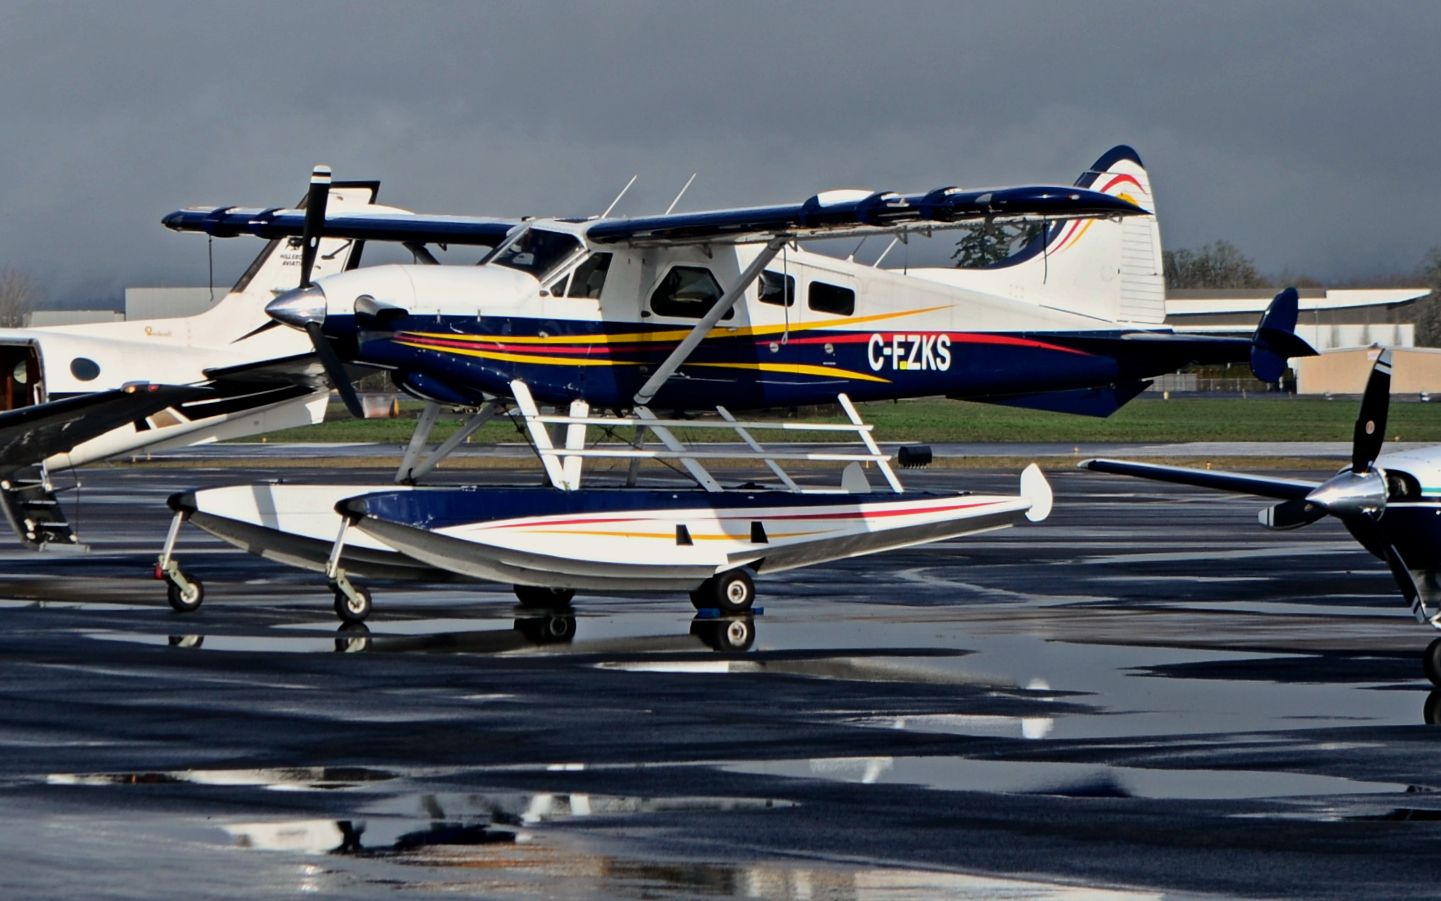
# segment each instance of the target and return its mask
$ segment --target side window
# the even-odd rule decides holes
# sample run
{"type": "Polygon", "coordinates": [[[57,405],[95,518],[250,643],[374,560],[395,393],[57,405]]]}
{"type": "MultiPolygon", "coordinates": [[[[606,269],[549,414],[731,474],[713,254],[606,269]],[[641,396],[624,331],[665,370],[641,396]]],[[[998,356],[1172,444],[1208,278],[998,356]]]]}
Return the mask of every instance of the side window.
{"type": "Polygon", "coordinates": [[[809,284],[808,305],[813,311],[843,315],[853,315],[855,307],[855,292],[851,289],[816,281],[809,284]]]}
{"type": "MultiPolygon", "coordinates": [[[[724,293],[709,269],[693,266],[674,266],[667,273],[650,297],[650,309],[658,315],[678,317],[701,318],[724,293]]],[[[733,316],[733,309],[722,318],[728,319],[733,316]]]]}
{"type": "Polygon", "coordinates": [[[795,298],[795,278],[767,270],[762,272],[758,284],[759,299],[761,303],[788,307],[793,306],[795,298]]]}
{"type": "Polygon", "coordinates": [[[577,267],[572,276],[566,296],[576,298],[600,298],[612,257],[612,253],[595,253],[577,267]]]}

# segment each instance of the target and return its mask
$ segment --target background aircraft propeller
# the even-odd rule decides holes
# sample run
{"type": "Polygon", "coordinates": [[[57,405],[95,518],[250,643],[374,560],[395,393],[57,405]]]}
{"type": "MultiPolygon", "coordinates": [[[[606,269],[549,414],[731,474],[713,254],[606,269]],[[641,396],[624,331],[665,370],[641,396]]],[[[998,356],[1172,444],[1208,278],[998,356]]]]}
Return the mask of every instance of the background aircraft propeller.
{"type": "Polygon", "coordinates": [[[1381,452],[1388,410],[1391,376],[1391,352],[1389,348],[1381,351],[1368,379],[1353,434],[1352,465],[1312,490],[1303,499],[1286,501],[1261,512],[1259,521],[1270,529],[1289,529],[1309,524],[1328,514],[1336,516],[1354,527],[1379,519],[1386,509],[1387,487],[1384,472],[1374,465],[1381,452]]]}

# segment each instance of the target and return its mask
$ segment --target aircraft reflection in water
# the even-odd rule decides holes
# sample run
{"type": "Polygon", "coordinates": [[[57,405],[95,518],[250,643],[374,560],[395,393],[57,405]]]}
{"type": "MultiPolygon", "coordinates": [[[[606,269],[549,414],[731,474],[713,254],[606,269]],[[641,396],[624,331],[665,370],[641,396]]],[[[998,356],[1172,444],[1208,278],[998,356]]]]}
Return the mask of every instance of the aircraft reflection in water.
{"type": "MultiPolygon", "coordinates": [[[[362,623],[346,623],[335,632],[334,647],[336,652],[406,653],[410,652],[498,654],[554,645],[568,645],[574,640],[578,629],[576,616],[568,612],[554,612],[516,617],[510,630],[497,629],[412,635],[375,635],[362,623]]],[[[757,634],[754,614],[731,616],[697,616],[690,623],[688,635],[705,647],[721,653],[744,653],[752,648],[757,634]]],[[[189,633],[168,635],[167,645],[182,649],[200,649],[206,647],[204,634],[189,633]]],[[[636,639],[635,647],[651,650],[687,650],[695,645],[677,645],[674,639],[663,638],[656,641],[636,639]]],[[[251,650],[256,642],[246,641],[245,647],[251,650]]]]}
{"type": "Polygon", "coordinates": [[[1070,186],[1032,185],[975,190],[948,187],[920,193],[829,191],[794,204],[629,218],[490,218],[236,208],[178,210],[163,220],[171,228],[226,237],[241,234],[402,242],[427,264],[377,267],[327,277],[278,298],[267,308],[276,321],[304,331],[351,412],[361,412],[345,365],[386,369],[396,387],[428,403],[392,486],[264,484],[179,493],[170,500],[176,516],[156,569],[177,612],[196,610],[204,593],[173,553],[180,526],[187,521],[251,553],[325,574],[341,620],[361,623],[371,612],[371,594],[355,577],[475,579],[512,585],[522,605],[567,604],[575,593],[688,592],[696,609],[744,614],[757,597],[753,577],[1045,519],[1051,492],[1038,468],[1026,469],[1017,495],[907,492],[851,401],[937,396],[1106,416],[1145,389],[1151,377],[1191,364],[1249,361],[1257,376],[1273,382],[1289,357],[1315,352],[1295,337],[1296,293],[1282,292],[1249,337],[1179,335],[1166,329],[1160,245],[1147,173],[1133,149],[1117,146],[1070,186]],[[887,269],[805,251],[800,243],[842,237],[907,236],[974,225],[1013,225],[1028,235],[1018,251],[983,269],[887,269]],[[464,438],[502,412],[516,418],[544,467],[547,488],[415,487],[464,438]],[[723,485],[701,461],[738,455],[684,443],[677,428],[727,427],[778,483],[723,485]],[[762,448],[751,433],[763,429],[853,431],[864,446],[861,453],[804,453],[762,448]],[[738,422],[730,411],[833,403],[851,424],[738,422]],[[647,459],[683,468],[695,489],[638,487],[634,467],[647,459]],[[633,464],[624,487],[582,487],[582,465],[600,456],[633,464]],[[796,459],[839,463],[844,471],[824,488],[800,485],[778,465],[796,459]],[[475,410],[456,437],[426,450],[442,405],[475,410]],[[489,247],[477,266],[438,266],[427,244],[489,247]],[[623,432],[624,445],[592,446],[587,432],[609,440],[623,432]],[[883,475],[885,486],[871,486],[866,471],[883,475]]]}

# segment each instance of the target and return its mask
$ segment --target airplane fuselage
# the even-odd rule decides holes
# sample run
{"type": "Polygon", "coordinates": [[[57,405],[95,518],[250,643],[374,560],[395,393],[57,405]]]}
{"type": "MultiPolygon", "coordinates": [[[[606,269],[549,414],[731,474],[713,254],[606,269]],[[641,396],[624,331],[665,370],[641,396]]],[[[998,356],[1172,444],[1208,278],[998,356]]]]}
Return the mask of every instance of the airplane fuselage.
{"type": "MultiPolygon", "coordinates": [[[[828,403],[842,390],[857,400],[943,395],[984,398],[1136,382],[1185,364],[1245,360],[1250,346],[1244,339],[1183,339],[1087,313],[1083,296],[1074,311],[946,283],[947,272],[905,274],[793,249],[775,258],[655,396],[653,406],[682,409],[712,407],[760,408],[828,403]]],[[[419,396],[451,403],[472,403],[507,392],[511,380],[522,379],[542,402],[563,403],[579,397],[599,407],[622,408],[759,252],[748,246],[641,248],[582,247],[578,241],[570,258],[534,273],[495,261],[474,267],[388,266],[333,277],[324,281],[326,335],[355,342],[354,361],[391,369],[399,385],[419,396]]]]}

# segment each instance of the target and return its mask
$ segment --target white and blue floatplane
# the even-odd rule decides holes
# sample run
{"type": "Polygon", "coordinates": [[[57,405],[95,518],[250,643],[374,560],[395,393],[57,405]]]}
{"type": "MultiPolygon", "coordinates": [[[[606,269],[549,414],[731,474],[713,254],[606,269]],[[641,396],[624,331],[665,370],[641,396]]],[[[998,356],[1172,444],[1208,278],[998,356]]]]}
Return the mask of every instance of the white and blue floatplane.
{"type": "Polygon", "coordinates": [[[496,401],[472,416],[462,431],[421,460],[439,405],[428,405],[393,485],[257,483],[185,492],[169,499],[176,515],[156,572],[169,583],[169,603],[181,612],[198,609],[204,594],[201,583],[182,570],[174,551],[181,524],[190,523],[252,554],[325,574],[335,597],[335,612],[346,623],[362,622],[372,610],[371,594],[358,579],[475,579],[512,585],[521,605],[553,608],[567,605],[576,592],[688,591],[694,606],[730,615],[750,612],[756,595],[752,574],[766,574],[993,530],[1048,516],[1052,503],[1051,488],[1036,465],[1025,468],[1017,495],[906,491],[886,454],[845,394],[837,398],[849,422],[738,421],[722,406],[714,419],[666,420],[639,406],[630,417],[593,416],[584,402],[573,403],[567,416],[542,413],[522,382],[515,382],[512,401],[496,401]],[[427,474],[469,434],[504,409],[521,421],[549,484],[535,487],[419,487],[405,483],[427,474]],[[847,445],[763,447],[752,434],[769,428],[792,432],[850,432],[863,444],[859,450],[833,450],[847,445]],[[775,481],[726,488],[704,464],[718,459],[765,464],[775,481]],[[804,486],[781,466],[789,460],[842,464],[840,486],[804,486]],[[583,462],[598,458],[627,462],[625,485],[582,488],[583,462]],[[647,459],[677,465],[694,486],[641,487],[636,466],[647,459]],[[729,429],[744,448],[687,445],[675,432],[679,429],[729,429]],[[598,428],[609,434],[632,428],[636,437],[623,446],[587,446],[587,431],[598,428]],[[879,472],[886,486],[872,487],[866,468],[879,472]]]}

